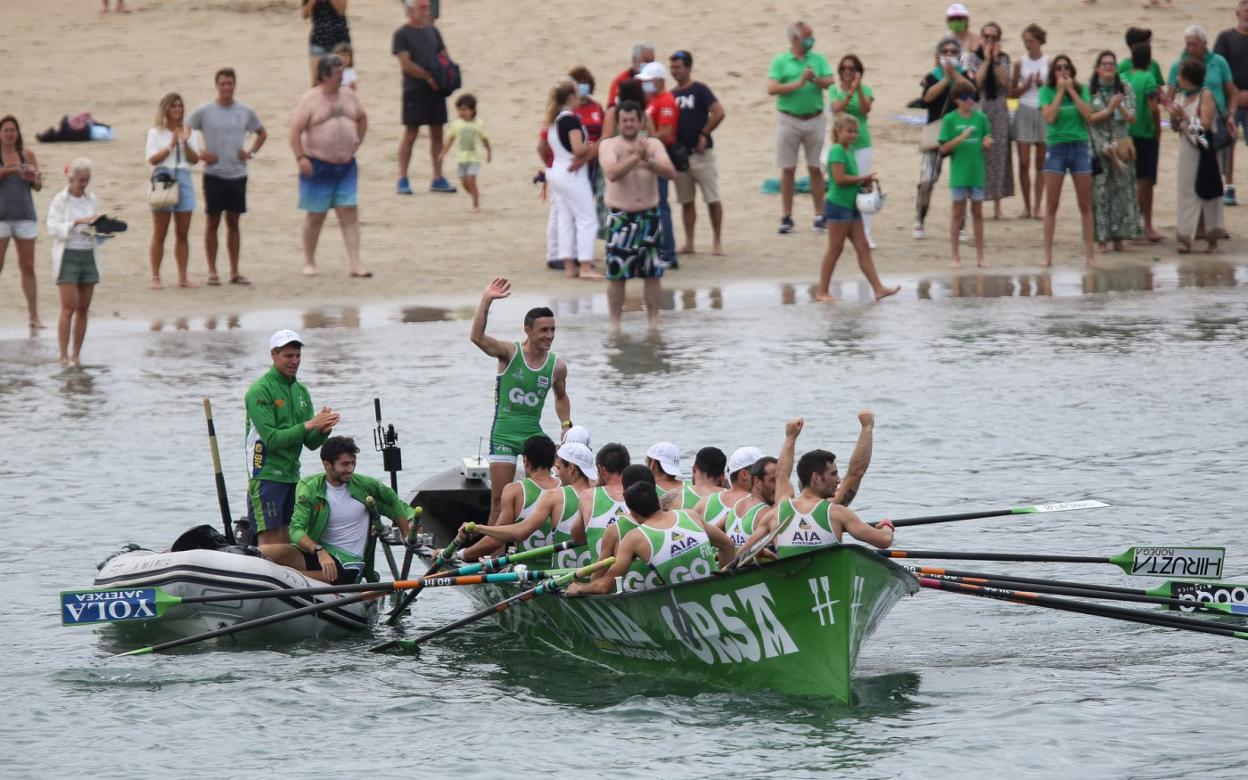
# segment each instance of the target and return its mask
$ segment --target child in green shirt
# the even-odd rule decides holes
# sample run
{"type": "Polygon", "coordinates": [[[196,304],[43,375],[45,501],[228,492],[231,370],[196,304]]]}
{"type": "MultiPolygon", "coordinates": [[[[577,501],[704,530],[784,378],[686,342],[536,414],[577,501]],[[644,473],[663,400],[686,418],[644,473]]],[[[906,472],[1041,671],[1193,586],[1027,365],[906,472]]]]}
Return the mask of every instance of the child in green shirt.
{"type": "Polygon", "coordinates": [[[954,89],[957,110],[943,117],[939,138],[941,154],[950,157],[950,189],[952,198],[951,227],[952,267],[957,268],[961,265],[959,238],[960,227],[963,223],[967,199],[971,201],[971,212],[978,267],[986,267],[984,254],[982,202],[984,197],[985,171],[984,153],[992,148],[991,126],[986,114],[974,108],[975,90],[970,84],[958,84],[954,89]]]}

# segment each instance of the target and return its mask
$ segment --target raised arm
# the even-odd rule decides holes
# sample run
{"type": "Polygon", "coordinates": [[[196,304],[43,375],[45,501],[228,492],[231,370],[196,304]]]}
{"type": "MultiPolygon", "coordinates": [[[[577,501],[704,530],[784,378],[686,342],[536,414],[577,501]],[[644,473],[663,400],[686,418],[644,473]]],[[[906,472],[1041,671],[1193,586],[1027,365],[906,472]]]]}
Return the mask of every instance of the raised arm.
{"type": "Polygon", "coordinates": [[[859,413],[858,418],[861,426],[856,445],[849,461],[844,479],[841,483],[833,499],[833,503],[848,507],[858,492],[861,482],[870,464],[873,446],[873,431],[875,419],[872,411],[864,410],[859,413]]]}
{"type": "Polygon", "coordinates": [[[493,280],[484,291],[473,320],[470,333],[470,341],[486,354],[497,359],[502,370],[514,357],[515,344],[509,342],[505,342],[487,335],[485,331],[490,306],[494,300],[505,298],[510,295],[510,283],[508,279],[499,277],[493,280]]]}
{"type": "Polygon", "coordinates": [[[776,487],[773,505],[778,505],[784,499],[791,498],[794,494],[791,478],[794,465],[796,441],[804,425],[804,418],[797,418],[786,423],[785,430],[785,439],[778,458],[776,476],[776,487]]]}
{"type": "Polygon", "coordinates": [[[1050,101],[1042,106],[1042,114],[1045,122],[1051,124],[1056,123],[1065,92],[1064,87],[1059,83],[1050,101]]]}

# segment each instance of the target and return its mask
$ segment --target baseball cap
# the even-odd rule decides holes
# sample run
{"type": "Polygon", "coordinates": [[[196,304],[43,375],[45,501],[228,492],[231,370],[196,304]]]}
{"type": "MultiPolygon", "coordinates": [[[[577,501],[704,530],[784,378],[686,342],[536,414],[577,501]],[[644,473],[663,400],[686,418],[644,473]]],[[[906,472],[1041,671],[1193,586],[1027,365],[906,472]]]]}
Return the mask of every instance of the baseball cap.
{"type": "Polygon", "coordinates": [[[727,462],[727,472],[730,476],[742,469],[751,467],[765,455],[759,448],[751,446],[747,446],[739,448],[732,453],[727,462]]]}
{"type": "Polygon", "coordinates": [[[645,456],[658,462],[664,472],[673,477],[679,477],[681,473],[679,462],[680,458],[679,450],[675,444],[668,442],[657,442],[646,451],[645,456]]]}
{"type": "Polygon", "coordinates": [[[947,8],[946,13],[946,18],[969,18],[970,14],[966,6],[961,3],[954,3],[947,8]]]}
{"type": "Polygon", "coordinates": [[[271,349],[279,349],[290,344],[297,344],[303,347],[303,341],[301,336],[295,331],[288,329],[284,329],[278,331],[273,334],[270,340],[270,345],[271,349]]]}
{"type": "Polygon", "coordinates": [[[557,455],[564,460],[574,464],[588,479],[592,480],[596,478],[597,474],[593,453],[586,445],[579,442],[566,442],[557,449],[557,455]]]}
{"type": "Polygon", "coordinates": [[[679,59],[688,67],[692,66],[693,59],[691,53],[685,50],[678,50],[670,56],[669,60],[674,60],[679,59]]]}
{"type": "Polygon", "coordinates": [[[587,449],[591,446],[589,430],[586,427],[579,425],[573,425],[567,430],[562,439],[563,443],[578,443],[584,445],[587,449]]]}
{"type": "Polygon", "coordinates": [[[665,80],[669,79],[669,75],[667,67],[660,62],[654,61],[645,65],[636,77],[639,81],[665,80]]]}

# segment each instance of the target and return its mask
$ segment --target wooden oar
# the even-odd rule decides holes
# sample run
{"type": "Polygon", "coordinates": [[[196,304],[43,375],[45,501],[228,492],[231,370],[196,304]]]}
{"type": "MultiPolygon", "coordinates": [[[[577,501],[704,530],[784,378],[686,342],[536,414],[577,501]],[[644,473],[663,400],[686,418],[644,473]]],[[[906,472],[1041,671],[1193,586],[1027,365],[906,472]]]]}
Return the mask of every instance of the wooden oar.
{"type": "Polygon", "coordinates": [[[1060,512],[1109,507],[1110,504],[1096,500],[1075,501],[1023,506],[1003,509],[908,518],[893,521],[893,525],[898,528],[902,527],[1013,515],[1060,512]]]}
{"type": "MultiPolygon", "coordinates": [[[[62,625],[86,625],[110,622],[144,621],[162,618],[169,608],[180,605],[251,600],[267,598],[293,598],[337,594],[376,593],[380,595],[396,591],[419,589],[431,575],[426,574],[413,580],[271,589],[243,592],[216,593],[202,596],[178,597],[159,588],[86,589],[60,592],[62,625]]],[[[573,547],[572,542],[564,542],[481,563],[468,564],[440,575],[444,577],[460,577],[489,572],[501,567],[573,547]]],[[[530,570],[527,578],[532,579],[536,576],[530,570]]]]}
{"type": "MultiPolygon", "coordinates": [[[[1163,584],[1148,589],[1113,586],[1008,575],[902,564],[903,567],[915,574],[938,577],[952,577],[975,584],[993,583],[1009,583],[1007,587],[1026,586],[1074,588],[1112,594],[1143,596],[1163,599],[1159,603],[1164,603],[1178,609],[1206,609],[1240,615],[1248,615],[1248,604],[1217,601],[1203,601],[1174,597],[1174,587],[1186,584],[1197,584],[1166,580],[1163,584]]],[[[1230,590],[1240,589],[1248,592],[1248,585],[1223,582],[1209,582],[1199,584],[1206,588],[1230,590]]]]}
{"type": "Polygon", "coordinates": [[[1028,554],[948,551],[876,550],[881,555],[896,559],[908,558],[1053,563],[1090,563],[1115,565],[1131,576],[1167,576],[1197,579],[1219,579],[1222,575],[1225,553],[1224,547],[1135,546],[1117,555],[1108,557],[1055,554],[1028,554]]]}
{"type": "Polygon", "coordinates": [[[230,511],[217,442],[210,399],[204,398],[203,403],[207,426],[218,500],[226,537],[232,545],[237,543],[230,511]]]}
{"type": "Polygon", "coordinates": [[[586,577],[601,569],[610,567],[614,562],[614,557],[608,557],[572,572],[552,579],[545,580],[540,584],[450,623],[409,640],[393,640],[368,648],[373,652],[382,652],[399,647],[407,651],[415,650],[423,643],[454,630],[478,621],[486,617],[504,612],[514,604],[530,600],[541,594],[556,592],[576,578],[586,577]]]}
{"type": "Polygon", "coordinates": [[[1048,608],[1177,629],[1189,630],[1232,638],[1248,639],[1248,632],[1240,631],[1236,627],[1212,621],[1157,612],[1147,612],[1105,605],[1097,605],[1046,596],[1031,592],[986,587],[922,577],[918,580],[923,587],[1048,608]]]}
{"type": "MultiPolygon", "coordinates": [[[[1036,593],[1093,599],[1165,605],[1175,607],[1186,607],[1224,614],[1237,614],[1232,605],[1223,603],[1200,603],[1154,594],[1142,590],[1138,593],[1109,592],[1094,586],[1088,586],[1071,583],[1049,583],[1034,580],[1022,582],[1007,578],[991,578],[964,576],[947,573],[933,573],[927,570],[922,576],[953,582],[999,588],[1015,588],[1022,586],[1036,593]]],[[[914,572],[922,567],[905,567],[914,572]]]]}

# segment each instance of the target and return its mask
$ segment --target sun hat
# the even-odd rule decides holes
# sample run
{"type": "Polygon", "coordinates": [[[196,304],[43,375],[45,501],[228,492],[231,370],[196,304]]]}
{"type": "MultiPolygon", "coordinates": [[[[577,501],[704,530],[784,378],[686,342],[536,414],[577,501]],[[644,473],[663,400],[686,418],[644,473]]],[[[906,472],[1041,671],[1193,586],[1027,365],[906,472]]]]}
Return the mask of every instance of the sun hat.
{"type": "Polygon", "coordinates": [[[670,78],[667,67],[660,62],[655,61],[646,64],[636,77],[638,81],[667,80],[670,78]]]}
{"type": "Polygon", "coordinates": [[[586,445],[578,442],[566,442],[557,449],[557,455],[564,460],[577,466],[580,471],[590,480],[596,479],[597,473],[593,453],[586,445]]]}
{"type": "Polygon", "coordinates": [[[300,335],[295,331],[288,329],[284,329],[278,331],[273,334],[270,340],[270,345],[271,349],[279,349],[290,344],[297,344],[303,347],[303,341],[300,335]]]}
{"type": "Polygon", "coordinates": [[[658,462],[664,472],[673,477],[679,477],[681,473],[679,464],[680,456],[678,447],[670,442],[659,442],[651,446],[644,455],[658,462]]]}
{"type": "Polygon", "coordinates": [[[728,460],[727,467],[727,472],[730,477],[738,471],[752,466],[765,455],[759,448],[751,446],[746,446],[739,448],[732,453],[728,460]]]}
{"type": "Polygon", "coordinates": [[[966,6],[961,3],[954,3],[946,9],[946,18],[969,18],[970,14],[966,6]]]}

